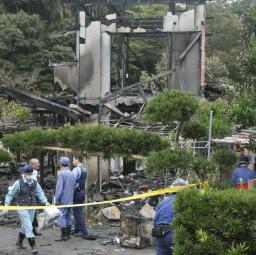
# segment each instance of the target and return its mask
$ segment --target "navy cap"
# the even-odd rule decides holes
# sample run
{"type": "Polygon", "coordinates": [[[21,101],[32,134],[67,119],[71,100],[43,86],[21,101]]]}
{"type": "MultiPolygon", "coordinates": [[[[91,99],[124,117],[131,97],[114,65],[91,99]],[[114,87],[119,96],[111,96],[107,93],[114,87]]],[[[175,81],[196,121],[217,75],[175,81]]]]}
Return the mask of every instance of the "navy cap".
{"type": "Polygon", "coordinates": [[[248,156],[246,155],[241,155],[240,158],[240,165],[249,165],[250,160],[248,156]]]}
{"type": "Polygon", "coordinates": [[[68,165],[70,161],[68,157],[61,157],[60,160],[61,165],[65,166],[69,166],[68,165]]]}
{"type": "Polygon", "coordinates": [[[26,165],[21,168],[21,172],[26,173],[32,173],[33,171],[33,169],[31,165],[26,165]]]}

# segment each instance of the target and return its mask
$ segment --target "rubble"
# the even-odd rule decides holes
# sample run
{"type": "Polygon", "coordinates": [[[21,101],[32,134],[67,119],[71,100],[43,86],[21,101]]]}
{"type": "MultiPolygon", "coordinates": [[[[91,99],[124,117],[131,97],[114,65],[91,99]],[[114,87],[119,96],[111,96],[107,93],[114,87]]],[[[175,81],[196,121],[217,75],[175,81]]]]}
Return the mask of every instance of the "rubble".
{"type": "Polygon", "coordinates": [[[121,213],[119,209],[117,208],[119,207],[113,206],[112,207],[108,207],[101,210],[101,211],[106,218],[110,220],[120,220],[120,217],[121,213]]]}
{"type": "MultiPolygon", "coordinates": [[[[153,240],[151,236],[152,222],[155,215],[155,208],[158,203],[158,197],[153,197],[132,201],[127,201],[111,205],[99,205],[91,206],[86,208],[86,224],[92,233],[98,232],[97,236],[101,245],[107,247],[111,246],[131,248],[143,248],[152,246],[153,240]],[[111,234],[107,234],[102,231],[107,226],[112,229],[111,234]]],[[[102,192],[96,192],[96,186],[92,186],[88,191],[88,202],[95,201],[101,201],[130,196],[161,188],[167,183],[172,183],[171,176],[165,179],[161,176],[157,176],[153,178],[146,178],[143,171],[138,171],[135,173],[131,173],[124,176],[121,172],[112,176],[102,184],[102,192]]],[[[19,173],[11,174],[7,174],[4,168],[2,176],[0,170],[0,180],[3,185],[1,184],[0,197],[2,193],[2,200],[6,193],[9,185],[19,178],[19,173]]],[[[50,172],[44,179],[44,189],[50,202],[53,194],[55,179],[50,172]]],[[[0,226],[13,224],[17,225],[19,221],[16,214],[9,218],[0,219],[0,226]]],[[[47,229],[47,231],[52,229],[52,222],[47,229]]],[[[49,246],[49,242],[45,242],[45,246],[49,246]]],[[[38,216],[40,222],[40,210],[38,216]]]]}
{"type": "Polygon", "coordinates": [[[141,216],[147,219],[153,219],[155,216],[156,212],[152,206],[150,206],[147,202],[141,209],[139,212],[141,216]]]}

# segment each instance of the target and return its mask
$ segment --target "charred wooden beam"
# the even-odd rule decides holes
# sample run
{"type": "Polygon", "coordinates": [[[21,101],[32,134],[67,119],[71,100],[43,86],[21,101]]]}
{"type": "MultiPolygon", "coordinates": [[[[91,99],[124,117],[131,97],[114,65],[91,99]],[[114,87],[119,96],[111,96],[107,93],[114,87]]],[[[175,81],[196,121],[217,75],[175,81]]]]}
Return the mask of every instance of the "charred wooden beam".
{"type": "Polygon", "coordinates": [[[71,118],[73,120],[77,121],[83,119],[85,115],[78,112],[65,106],[52,102],[41,97],[29,94],[25,92],[23,92],[13,88],[1,87],[0,88],[0,93],[1,93],[5,94],[14,99],[21,100],[19,101],[25,102],[29,105],[34,106],[41,107],[54,113],[60,114],[60,115],[71,118]]]}

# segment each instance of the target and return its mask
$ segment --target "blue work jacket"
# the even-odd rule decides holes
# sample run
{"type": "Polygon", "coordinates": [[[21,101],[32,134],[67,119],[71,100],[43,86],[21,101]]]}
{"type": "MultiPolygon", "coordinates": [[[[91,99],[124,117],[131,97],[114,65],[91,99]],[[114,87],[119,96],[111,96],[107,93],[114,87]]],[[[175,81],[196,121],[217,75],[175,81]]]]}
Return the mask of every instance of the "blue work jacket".
{"type": "Polygon", "coordinates": [[[73,204],[73,200],[74,192],[76,181],[74,176],[69,168],[63,168],[65,169],[61,170],[58,176],[57,181],[55,195],[55,204],[60,204],[64,205],[73,204]]]}
{"type": "Polygon", "coordinates": [[[157,208],[156,214],[153,222],[154,226],[159,225],[167,225],[171,224],[173,220],[175,215],[174,206],[174,202],[176,198],[176,196],[175,195],[165,198],[164,200],[160,202],[157,208]]]}
{"type": "Polygon", "coordinates": [[[235,184],[239,184],[240,182],[240,178],[242,178],[244,184],[245,183],[249,183],[247,182],[251,179],[255,179],[256,177],[255,172],[247,167],[246,166],[242,166],[234,170],[232,177],[232,183],[235,184]]]}

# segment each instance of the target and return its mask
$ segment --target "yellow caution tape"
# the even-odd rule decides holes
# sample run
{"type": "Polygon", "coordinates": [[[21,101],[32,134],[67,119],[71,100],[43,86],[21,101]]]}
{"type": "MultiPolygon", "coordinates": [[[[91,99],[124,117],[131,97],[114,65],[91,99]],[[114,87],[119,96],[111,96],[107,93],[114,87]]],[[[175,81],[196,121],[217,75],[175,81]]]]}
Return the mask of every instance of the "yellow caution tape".
{"type": "Polygon", "coordinates": [[[192,184],[185,186],[181,186],[173,188],[168,188],[156,190],[149,192],[132,196],[127,197],[118,199],[104,201],[96,202],[85,203],[81,204],[63,205],[59,205],[39,206],[0,206],[0,210],[6,210],[10,211],[19,210],[39,209],[54,208],[65,208],[78,207],[96,205],[107,204],[125,201],[136,200],[145,198],[159,195],[173,192],[192,188],[197,187],[201,189],[205,189],[208,188],[208,182],[202,182],[204,183],[192,184]]]}

